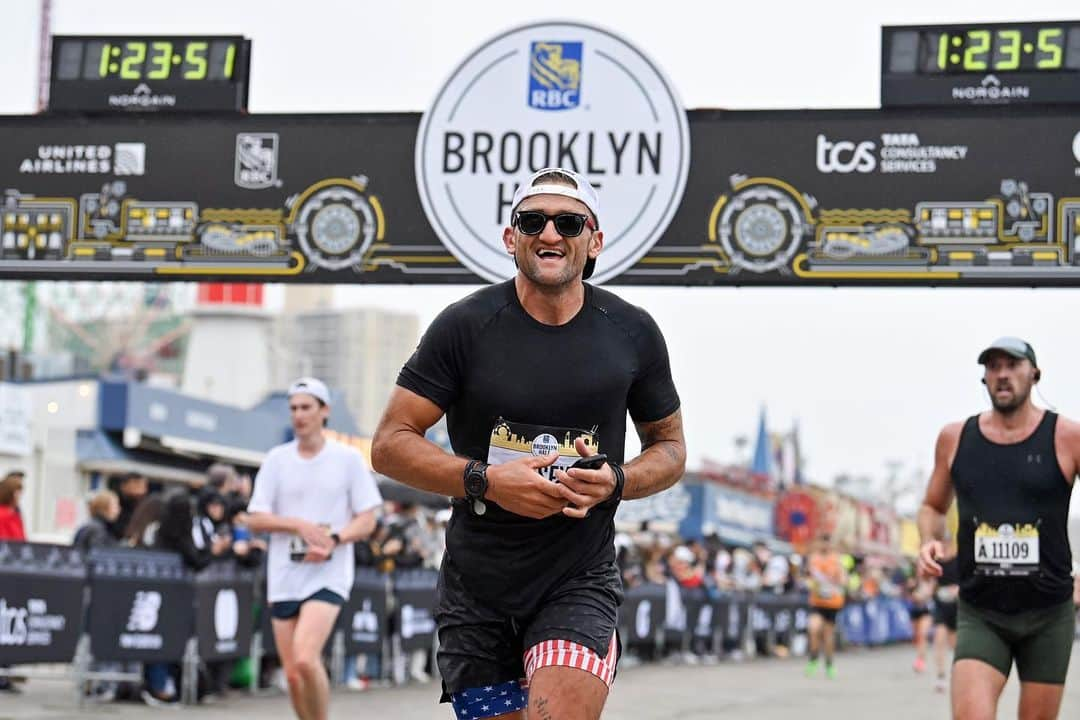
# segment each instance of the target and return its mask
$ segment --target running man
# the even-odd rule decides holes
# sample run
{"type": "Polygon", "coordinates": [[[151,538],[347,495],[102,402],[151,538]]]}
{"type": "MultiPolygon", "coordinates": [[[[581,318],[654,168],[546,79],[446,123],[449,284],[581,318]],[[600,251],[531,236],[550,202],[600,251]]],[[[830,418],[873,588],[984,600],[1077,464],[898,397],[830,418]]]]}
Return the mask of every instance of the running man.
{"type": "Polygon", "coordinates": [[[806,677],[812,677],[817,671],[820,654],[824,649],[826,677],[833,679],[837,676],[834,663],[835,647],[835,630],[837,618],[845,603],[845,588],[847,584],[847,577],[841,556],[832,545],[830,536],[826,535],[818,539],[808,559],[808,569],[810,577],[810,614],[808,627],[809,641],[809,659],[805,671],[806,677]]]}
{"type": "Polygon", "coordinates": [[[993,408],[964,421],[946,425],[937,437],[935,464],[918,518],[922,542],[918,567],[923,574],[940,577],[943,571],[945,515],[955,493],[958,504],[957,556],[959,579],[958,631],[952,678],[952,709],[954,718],[996,718],[998,700],[1015,661],[1021,685],[1019,712],[1020,718],[1053,718],[1059,713],[1076,623],[1072,601],[1071,554],[1066,526],[1071,492],[1080,459],[1080,424],[1033,405],[1029,394],[1041,375],[1032,346],[1019,338],[1003,336],[977,356],[993,408]]]}
{"type": "Polygon", "coordinates": [[[939,562],[942,568],[942,573],[937,579],[934,597],[934,647],[937,676],[936,674],[935,691],[944,693],[947,688],[946,651],[954,651],[956,646],[957,610],[959,587],[959,580],[955,546],[950,542],[945,552],[948,559],[939,562]]]}
{"type": "Polygon", "coordinates": [[[275,643],[287,678],[290,700],[300,720],[327,720],[329,701],[329,685],[321,654],[341,609],[351,592],[354,575],[352,542],[368,538],[375,528],[375,509],[382,503],[378,488],[362,456],[352,448],[324,439],[323,431],[330,414],[330,394],[325,384],[314,378],[300,378],[287,390],[294,440],[270,449],[257,475],[246,522],[252,532],[271,532],[268,562],[268,594],[275,643]]]}
{"type": "Polygon", "coordinates": [[[613,678],[618,655],[616,618],[623,591],[615,561],[613,516],[620,499],[642,498],[672,486],[684,473],[685,453],[680,407],[663,336],[648,313],[586,282],[603,247],[598,194],[584,178],[564,169],[544,169],[532,175],[515,193],[502,241],[519,268],[513,279],[483,289],[446,308],[427,330],[417,350],[404,367],[373,441],[373,464],[378,471],[416,487],[454,497],[440,577],[436,616],[439,628],[438,666],[443,680],[443,702],[451,702],[458,718],[523,718],[527,706],[529,718],[599,718],[613,678]],[[455,455],[448,455],[423,435],[445,413],[455,455]],[[628,410],[641,440],[642,454],[622,465],[628,410]],[[570,469],[572,463],[605,452],[607,460],[593,469],[570,469]]]}
{"type": "Polygon", "coordinates": [[[925,671],[927,647],[932,625],[931,604],[934,588],[934,584],[932,580],[914,571],[913,576],[907,579],[907,590],[909,606],[909,616],[911,620],[913,633],[913,642],[916,652],[912,667],[917,674],[925,671]]]}

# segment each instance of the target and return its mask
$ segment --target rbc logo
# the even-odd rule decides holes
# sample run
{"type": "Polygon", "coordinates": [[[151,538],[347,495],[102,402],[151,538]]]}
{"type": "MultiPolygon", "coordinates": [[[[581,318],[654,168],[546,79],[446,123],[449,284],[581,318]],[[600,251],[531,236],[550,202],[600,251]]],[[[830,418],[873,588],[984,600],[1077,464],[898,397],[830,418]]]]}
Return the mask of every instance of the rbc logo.
{"type": "Polygon", "coordinates": [[[579,103],[583,49],[583,42],[532,42],[530,53],[530,70],[528,103],[530,107],[541,110],[565,110],[577,107],[579,103]]]}

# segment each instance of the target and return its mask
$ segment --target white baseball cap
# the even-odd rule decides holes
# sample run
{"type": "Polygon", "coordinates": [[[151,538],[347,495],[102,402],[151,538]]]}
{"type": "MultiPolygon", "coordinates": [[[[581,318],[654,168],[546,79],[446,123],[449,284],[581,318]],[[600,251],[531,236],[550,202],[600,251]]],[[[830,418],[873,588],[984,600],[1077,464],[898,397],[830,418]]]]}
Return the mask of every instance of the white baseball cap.
{"type": "Polygon", "coordinates": [[[522,184],[515,191],[512,202],[512,212],[516,210],[522,201],[529,197],[542,194],[550,194],[568,197],[579,200],[588,208],[593,215],[597,223],[599,223],[599,197],[597,191],[585,178],[570,170],[556,167],[542,168],[534,173],[522,184]],[[551,175],[556,173],[564,175],[572,182],[573,186],[560,182],[544,182],[536,185],[537,180],[547,175],[551,175]]]}
{"type": "Polygon", "coordinates": [[[688,564],[695,562],[696,557],[692,550],[683,545],[679,545],[673,550],[672,554],[674,558],[688,564]]]}
{"type": "MultiPolygon", "coordinates": [[[[523,184],[519,185],[513,196],[511,208],[511,218],[523,200],[536,195],[547,194],[563,196],[575,199],[583,203],[592,214],[598,227],[599,225],[599,197],[595,188],[583,177],[567,168],[549,167],[534,172],[523,184]],[[556,173],[566,176],[574,186],[569,185],[564,182],[543,182],[536,184],[539,179],[556,173]]],[[[584,269],[583,278],[587,279],[593,274],[596,258],[588,258],[584,269]]]]}
{"type": "Polygon", "coordinates": [[[328,388],[325,383],[318,379],[313,377],[303,377],[294,381],[290,386],[287,392],[288,397],[298,394],[306,394],[316,398],[326,405],[330,406],[330,393],[328,388]]]}

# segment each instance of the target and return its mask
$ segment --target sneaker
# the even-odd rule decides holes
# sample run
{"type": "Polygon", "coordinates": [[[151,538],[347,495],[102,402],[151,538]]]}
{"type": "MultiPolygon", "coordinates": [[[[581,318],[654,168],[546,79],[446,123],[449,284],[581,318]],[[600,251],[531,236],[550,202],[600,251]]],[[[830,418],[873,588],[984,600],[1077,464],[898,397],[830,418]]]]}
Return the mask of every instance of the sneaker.
{"type": "Polygon", "coordinates": [[[818,667],[818,660],[812,660],[808,661],[804,672],[805,676],[809,678],[814,676],[816,674],[818,667]]]}
{"type": "Polygon", "coordinates": [[[925,660],[921,657],[916,657],[913,663],[913,670],[917,673],[923,673],[925,670],[925,660]]]}
{"type": "Polygon", "coordinates": [[[152,692],[144,689],[141,693],[140,696],[144,703],[151,707],[171,709],[179,709],[180,705],[175,698],[163,698],[159,697],[152,692]]]}
{"type": "Polygon", "coordinates": [[[826,665],[825,674],[828,679],[832,680],[836,679],[837,674],[836,669],[834,665],[830,664],[826,665]]]}
{"type": "Polygon", "coordinates": [[[365,677],[351,677],[347,683],[347,687],[349,690],[361,692],[370,689],[370,680],[365,677]]]}
{"type": "Polygon", "coordinates": [[[942,694],[946,693],[948,688],[948,684],[945,676],[938,676],[934,688],[935,692],[942,694]]]}

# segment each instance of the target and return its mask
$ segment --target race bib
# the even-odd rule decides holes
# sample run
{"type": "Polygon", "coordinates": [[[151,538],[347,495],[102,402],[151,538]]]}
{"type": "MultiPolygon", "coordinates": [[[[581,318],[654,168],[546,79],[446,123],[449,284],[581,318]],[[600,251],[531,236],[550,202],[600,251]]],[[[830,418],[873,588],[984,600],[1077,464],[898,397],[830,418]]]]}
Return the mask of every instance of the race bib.
{"type": "MultiPolygon", "coordinates": [[[[289,553],[291,561],[303,562],[309,550],[309,545],[300,535],[292,535],[289,539],[289,553]]],[[[320,524],[319,527],[325,530],[328,536],[331,532],[329,524],[320,524]]]]}
{"type": "Polygon", "coordinates": [[[1037,574],[1039,567],[1039,536],[1038,527],[1033,524],[1014,525],[1006,523],[993,527],[987,523],[983,523],[975,530],[975,573],[985,575],[1022,577],[1037,574]]]}
{"type": "Polygon", "coordinates": [[[542,476],[552,481],[556,479],[554,473],[556,469],[566,469],[580,458],[574,442],[580,437],[593,454],[599,452],[595,431],[568,428],[548,427],[508,421],[500,417],[491,432],[487,461],[491,465],[502,464],[522,457],[547,455],[557,451],[560,457],[551,465],[537,470],[542,476]]]}

